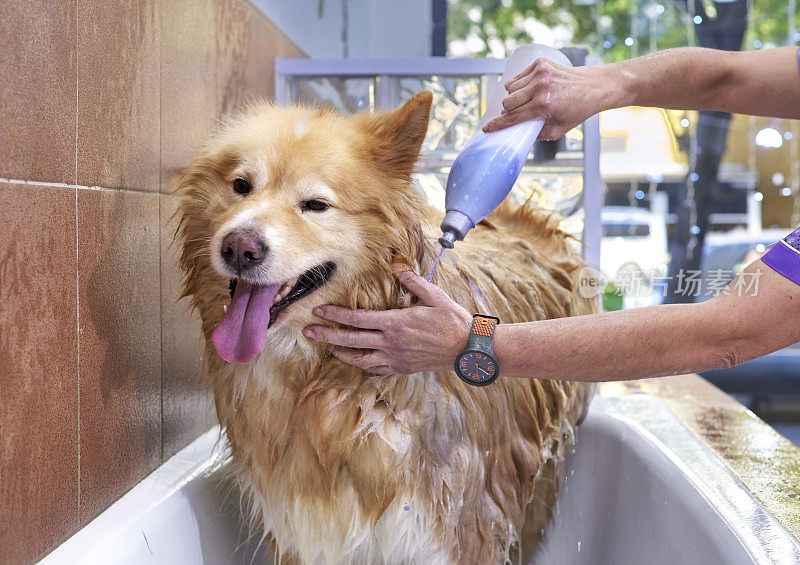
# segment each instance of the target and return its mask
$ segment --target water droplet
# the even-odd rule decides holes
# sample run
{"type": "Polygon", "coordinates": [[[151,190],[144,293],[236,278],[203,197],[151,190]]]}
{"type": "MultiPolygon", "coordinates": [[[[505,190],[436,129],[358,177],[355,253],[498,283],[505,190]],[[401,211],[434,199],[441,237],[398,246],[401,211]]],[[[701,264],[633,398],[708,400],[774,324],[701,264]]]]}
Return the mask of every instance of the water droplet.
{"type": "Polygon", "coordinates": [[[579,541],[577,543],[577,551],[579,552],[581,551],[581,547],[582,543],[583,542],[579,541]]]}

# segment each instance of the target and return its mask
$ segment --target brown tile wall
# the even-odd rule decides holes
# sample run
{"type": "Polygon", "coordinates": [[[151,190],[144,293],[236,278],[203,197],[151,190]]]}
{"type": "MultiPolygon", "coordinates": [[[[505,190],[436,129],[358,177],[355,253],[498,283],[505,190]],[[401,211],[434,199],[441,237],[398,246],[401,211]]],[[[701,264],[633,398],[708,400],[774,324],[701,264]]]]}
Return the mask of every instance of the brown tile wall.
{"type": "Polygon", "coordinates": [[[168,194],[176,177],[223,114],[251,96],[272,96],[274,57],[303,55],[272,23],[246,0],[127,0],[110,5],[99,0],[48,2],[40,0],[6,0],[0,4],[0,34],[4,39],[4,55],[0,62],[0,357],[0,564],[34,562],[112,503],[150,471],[216,422],[210,392],[201,379],[200,324],[184,303],[177,300],[181,276],[175,266],[175,250],[169,246],[174,226],[168,222],[175,207],[168,194]]]}

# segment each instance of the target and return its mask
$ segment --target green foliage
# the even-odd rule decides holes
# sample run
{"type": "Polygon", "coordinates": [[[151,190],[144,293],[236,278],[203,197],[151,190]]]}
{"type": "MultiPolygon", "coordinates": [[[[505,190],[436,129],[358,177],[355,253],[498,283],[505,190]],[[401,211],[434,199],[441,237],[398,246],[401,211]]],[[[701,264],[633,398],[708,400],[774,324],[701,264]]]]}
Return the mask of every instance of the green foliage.
{"type": "MultiPolygon", "coordinates": [[[[534,20],[552,29],[560,28],[571,34],[570,45],[587,47],[592,54],[601,56],[605,62],[619,61],[660,49],[694,44],[696,40],[690,17],[683,2],[672,0],[598,0],[585,6],[586,0],[449,0],[448,40],[464,41],[471,37],[469,54],[473,56],[505,55],[521,44],[538,41],[526,29],[525,20],[534,20]]],[[[791,40],[787,14],[790,0],[757,0],[751,4],[750,26],[744,48],[753,48],[756,40],[760,40],[764,47],[799,43],[791,40]]],[[[713,4],[707,0],[695,0],[705,4],[713,15],[713,4]]],[[[798,0],[795,21],[800,22],[800,0],[798,0]]]]}
{"type": "Polygon", "coordinates": [[[784,45],[795,45],[799,43],[796,38],[789,37],[791,31],[795,34],[800,23],[800,2],[795,2],[794,26],[790,26],[788,14],[789,0],[756,0],[751,3],[750,10],[750,26],[745,37],[744,49],[753,49],[756,41],[760,41],[764,47],[772,47],[784,45]]]}

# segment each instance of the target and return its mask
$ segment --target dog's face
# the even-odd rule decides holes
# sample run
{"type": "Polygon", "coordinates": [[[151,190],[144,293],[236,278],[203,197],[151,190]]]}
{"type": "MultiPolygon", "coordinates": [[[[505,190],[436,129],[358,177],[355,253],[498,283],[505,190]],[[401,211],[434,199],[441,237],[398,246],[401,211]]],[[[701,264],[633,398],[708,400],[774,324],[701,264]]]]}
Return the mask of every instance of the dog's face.
{"type": "Polygon", "coordinates": [[[431,94],[421,93],[396,111],[375,116],[361,115],[345,118],[331,111],[303,108],[279,108],[268,104],[255,106],[223,127],[187,171],[179,185],[181,226],[178,233],[183,245],[181,264],[187,272],[186,294],[192,294],[206,321],[216,325],[213,340],[221,356],[228,361],[249,362],[264,348],[268,332],[276,334],[281,326],[298,331],[312,319],[311,310],[321,303],[342,301],[351,287],[366,278],[375,277],[375,269],[390,262],[392,253],[407,252],[419,218],[418,206],[410,186],[410,176],[427,128],[431,94]],[[233,298],[223,317],[229,281],[236,282],[233,298]]]}

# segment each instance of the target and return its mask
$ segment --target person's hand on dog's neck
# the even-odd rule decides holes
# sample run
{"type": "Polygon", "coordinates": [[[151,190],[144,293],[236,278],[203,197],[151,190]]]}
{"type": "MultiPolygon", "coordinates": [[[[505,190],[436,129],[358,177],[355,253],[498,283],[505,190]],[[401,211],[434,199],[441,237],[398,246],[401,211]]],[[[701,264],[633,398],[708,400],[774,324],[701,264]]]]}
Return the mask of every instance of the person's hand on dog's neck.
{"type": "Polygon", "coordinates": [[[332,305],[318,307],[313,311],[318,316],[356,329],[330,328],[318,325],[306,327],[303,334],[307,337],[335,345],[333,353],[338,359],[362,368],[375,375],[408,374],[423,371],[443,371],[452,370],[454,360],[467,341],[472,315],[453,301],[444,291],[410,271],[403,271],[396,276],[401,284],[419,299],[418,303],[407,308],[380,311],[364,310],[352,310],[332,305]]]}

